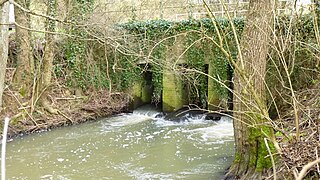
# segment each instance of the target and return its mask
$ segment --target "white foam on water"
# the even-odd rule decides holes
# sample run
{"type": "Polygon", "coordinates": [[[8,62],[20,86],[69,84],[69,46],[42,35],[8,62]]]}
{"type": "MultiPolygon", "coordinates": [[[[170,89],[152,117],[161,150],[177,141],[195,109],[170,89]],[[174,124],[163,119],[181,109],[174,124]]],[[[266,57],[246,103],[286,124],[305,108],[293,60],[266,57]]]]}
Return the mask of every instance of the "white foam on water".
{"type": "MultiPolygon", "coordinates": [[[[197,177],[202,174],[207,177],[213,175],[213,170],[222,166],[216,162],[216,157],[219,158],[221,152],[227,154],[225,148],[229,148],[230,143],[225,146],[219,146],[224,142],[233,140],[232,120],[224,117],[219,121],[206,120],[204,115],[191,116],[187,114],[180,122],[169,121],[162,118],[156,118],[158,111],[140,110],[130,114],[122,114],[96,123],[97,127],[92,124],[88,124],[97,135],[93,135],[85,130],[73,132],[68,132],[67,138],[60,138],[66,136],[62,135],[55,139],[58,141],[62,141],[79,136],[86,138],[72,141],[73,145],[69,147],[60,145],[69,143],[57,143],[54,141],[49,141],[50,147],[58,147],[58,152],[57,156],[50,155],[54,158],[52,161],[53,166],[60,167],[59,173],[68,177],[79,177],[80,175],[93,178],[88,179],[101,179],[105,175],[104,171],[115,179],[189,179],[197,177]],[[172,162],[166,161],[171,158],[172,162]],[[93,174],[96,170],[97,174],[93,174]]],[[[45,153],[40,154],[46,156],[43,160],[47,160],[49,156],[46,151],[48,145],[44,145],[45,153]]],[[[27,161],[24,163],[31,167],[38,166],[27,161]]],[[[47,172],[42,178],[51,177],[51,172],[47,172]]],[[[56,178],[57,174],[53,173],[52,177],[56,178]]],[[[25,150],[26,148],[21,149],[21,151],[25,150]]],[[[61,176],[60,179],[66,178],[61,176]]],[[[31,162],[36,158],[32,158],[31,162]]],[[[47,166],[43,166],[45,170],[47,166]]]]}
{"type": "Polygon", "coordinates": [[[208,124],[213,122],[209,120],[205,120],[205,116],[203,115],[199,116],[191,117],[182,117],[182,120],[180,121],[176,121],[166,120],[162,118],[157,118],[155,123],[158,127],[162,127],[179,126],[186,126],[193,125],[208,124]]]}
{"type": "Polygon", "coordinates": [[[224,118],[225,119],[219,120],[221,121],[216,122],[216,124],[212,126],[201,128],[195,129],[191,131],[197,132],[202,134],[201,138],[202,137],[205,141],[212,139],[228,139],[232,140],[232,139],[234,135],[233,124],[231,120],[228,120],[224,118]]]}
{"type": "Polygon", "coordinates": [[[62,162],[66,159],[62,158],[58,158],[57,160],[58,162],[62,162]]]}
{"type": "Polygon", "coordinates": [[[145,116],[151,118],[156,118],[157,115],[162,114],[161,112],[156,109],[157,108],[152,105],[145,105],[138,108],[139,109],[134,110],[132,114],[135,115],[140,115],[145,116]]]}
{"type": "Polygon", "coordinates": [[[215,125],[216,124],[220,124],[220,122],[230,122],[232,125],[232,119],[228,117],[225,116],[220,118],[222,119],[218,121],[209,120],[205,120],[206,116],[205,114],[192,115],[186,114],[185,116],[179,117],[181,118],[177,121],[168,120],[163,118],[154,118],[155,122],[156,120],[155,124],[159,127],[164,127],[177,126],[181,126],[200,125],[206,125],[211,124],[215,125]]]}
{"type": "Polygon", "coordinates": [[[145,105],[147,106],[143,106],[133,111],[133,113],[124,113],[114,117],[108,119],[107,123],[103,125],[106,126],[102,129],[109,130],[110,130],[110,126],[113,127],[122,127],[124,126],[137,124],[145,121],[155,119],[157,115],[161,114],[161,112],[157,111],[156,108],[150,105],[145,105]]]}
{"type": "Polygon", "coordinates": [[[107,127],[109,126],[114,127],[120,127],[137,124],[145,121],[153,119],[150,117],[145,115],[133,114],[121,114],[123,115],[113,117],[109,119],[105,125],[106,126],[106,130],[111,130],[107,127]]]}
{"type": "Polygon", "coordinates": [[[45,175],[44,175],[39,178],[41,179],[45,179],[49,180],[53,179],[53,175],[49,174],[45,175]]]}

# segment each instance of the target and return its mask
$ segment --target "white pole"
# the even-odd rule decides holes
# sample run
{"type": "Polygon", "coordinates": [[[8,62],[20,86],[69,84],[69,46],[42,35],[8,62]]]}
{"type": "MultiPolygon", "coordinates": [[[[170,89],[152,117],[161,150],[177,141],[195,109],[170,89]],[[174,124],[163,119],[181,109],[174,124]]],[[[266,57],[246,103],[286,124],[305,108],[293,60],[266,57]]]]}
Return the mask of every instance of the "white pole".
{"type": "Polygon", "coordinates": [[[5,120],[3,132],[2,144],[1,157],[1,180],[5,180],[5,161],[6,147],[7,135],[8,127],[10,119],[8,117],[6,118],[5,119],[5,120]]]}

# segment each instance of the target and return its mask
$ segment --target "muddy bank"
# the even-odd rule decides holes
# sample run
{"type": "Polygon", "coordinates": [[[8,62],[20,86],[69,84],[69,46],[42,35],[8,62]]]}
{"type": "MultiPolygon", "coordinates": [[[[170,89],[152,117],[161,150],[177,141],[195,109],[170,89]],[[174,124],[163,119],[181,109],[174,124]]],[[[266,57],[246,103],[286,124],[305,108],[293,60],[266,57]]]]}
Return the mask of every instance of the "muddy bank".
{"type": "Polygon", "coordinates": [[[18,135],[24,135],[44,131],[63,126],[69,126],[99,119],[99,118],[113,115],[119,113],[128,111],[128,106],[130,99],[128,95],[124,93],[111,93],[105,90],[97,91],[89,91],[77,95],[70,93],[70,89],[63,89],[53,90],[50,94],[51,107],[57,110],[57,114],[52,114],[46,111],[44,108],[36,104],[33,108],[30,98],[22,98],[19,93],[12,91],[7,88],[5,92],[4,101],[4,108],[0,111],[1,127],[1,134],[5,116],[11,118],[8,135],[10,139],[18,135]]]}

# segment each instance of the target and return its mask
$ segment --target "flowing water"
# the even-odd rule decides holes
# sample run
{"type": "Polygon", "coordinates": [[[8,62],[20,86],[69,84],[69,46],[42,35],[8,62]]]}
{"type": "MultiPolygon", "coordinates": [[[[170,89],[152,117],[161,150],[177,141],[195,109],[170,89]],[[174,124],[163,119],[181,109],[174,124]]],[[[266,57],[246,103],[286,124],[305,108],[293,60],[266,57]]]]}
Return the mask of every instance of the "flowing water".
{"type": "Polygon", "coordinates": [[[226,117],[216,122],[204,120],[203,116],[187,117],[186,121],[180,122],[167,121],[161,118],[156,118],[157,111],[145,108],[130,114],[123,114],[98,121],[70,127],[66,127],[50,131],[18,138],[7,145],[7,175],[8,179],[59,179],[63,180],[74,179],[144,179],[220,179],[227,167],[231,164],[234,146],[232,121],[226,117]]]}

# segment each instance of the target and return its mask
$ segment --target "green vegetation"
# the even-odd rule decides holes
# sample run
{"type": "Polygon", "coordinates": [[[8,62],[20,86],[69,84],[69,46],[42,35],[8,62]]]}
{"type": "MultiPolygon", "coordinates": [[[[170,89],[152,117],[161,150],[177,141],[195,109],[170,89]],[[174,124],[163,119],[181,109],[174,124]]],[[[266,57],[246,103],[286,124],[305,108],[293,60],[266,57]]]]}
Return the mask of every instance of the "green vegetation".
{"type": "MultiPolygon", "coordinates": [[[[186,47],[190,47],[187,52],[186,55],[186,59],[188,68],[194,69],[197,71],[203,72],[204,73],[208,73],[206,67],[206,61],[205,56],[206,52],[204,48],[205,46],[205,41],[203,40],[198,41],[201,39],[201,34],[195,33],[188,33],[186,43],[186,47]]],[[[205,108],[206,108],[207,100],[208,78],[205,74],[201,74],[197,72],[191,72],[193,73],[186,74],[188,80],[187,81],[189,92],[189,102],[200,105],[200,107],[205,108]]]]}
{"type": "Polygon", "coordinates": [[[153,51],[154,62],[151,66],[152,76],[152,84],[154,88],[153,91],[152,98],[152,102],[157,104],[158,103],[161,101],[161,97],[163,86],[163,60],[164,60],[166,55],[165,52],[165,46],[161,44],[153,51]]]}
{"type": "MultiPolygon", "coordinates": [[[[74,38],[67,38],[63,47],[64,55],[67,63],[66,64],[59,62],[55,67],[55,72],[61,72],[62,68],[65,68],[65,73],[57,75],[65,75],[67,80],[68,85],[72,87],[78,87],[84,89],[92,85],[97,87],[101,86],[104,87],[106,83],[103,79],[105,77],[96,72],[101,72],[101,65],[97,64],[92,65],[92,63],[88,62],[88,54],[87,52],[90,47],[87,41],[81,40],[74,38]],[[102,80],[102,84],[95,82],[96,79],[102,80]],[[65,64],[62,67],[61,64],[65,64]]],[[[88,21],[88,15],[93,11],[94,0],[77,0],[73,2],[72,17],[71,15],[69,19],[70,21],[75,23],[84,22],[88,21]]],[[[68,25],[66,28],[69,33],[74,36],[82,37],[84,39],[89,36],[86,30],[76,25],[68,25]]]]}
{"type": "MultiPolygon", "coordinates": [[[[2,118],[8,114],[13,117],[12,125],[26,132],[80,122],[84,119],[95,118],[122,111],[133,100],[134,107],[151,102],[155,104],[162,103],[163,112],[174,111],[189,103],[208,110],[231,113],[234,119],[234,130],[237,137],[235,163],[245,168],[236,171],[234,175],[243,175],[252,171],[264,171],[273,165],[268,153],[277,154],[274,159],[279,158],[278,154],[290,161],[288,165],[295,163],[302,165],[298,160],[285,157],[286,153],[295,158],[290,151],[298,147],[304,147],[307,140],[317,142],[318,138],[309,133],[317,126],[320,112],[319,103],[320,38],[318,25],[320,21],[320,5],[317,1],[306,14],[274,15],[274,2],[260,0],[248,2],[247,22],[242,18],[228,19],[210,14],[210,7],[204,2],[201,7],[205,6],[206,16],[212,18],[192,19],[194,8],[200,9],[191,3],[188,7],[189,19],[178,22],[162,20],[138,21],[145,13],[131,2],[132,7],[128,6],[128,14],[115,18],[111,14],[123,10],[119,8],[112,9],[113,3],[90,0],[61,1],[51,0],[38,6],[28,0],[26,5],[22,2],[17,1],[15,15],[15,41],[1,43],[2,55],[4,64],[0,70],[0,99],[5,103],[0,109],[2,118]],[[121,22],[127,21],[129,13],[132,17],[130,22],[114,25],[114,21],[121,17],[121,22]],[[43,35],[41,40],[34,35],[34,30],[43,35]],[[8,47],[11,52],[8,60],[7,51],[8,47]],[[46,24],[34,27],[37,22],[46,24]],[[265,140],[271,143],[266,146],[265,140]],[[235,40],[235,34],[240,38],[235,40]]],[[[7,22],[2,24],[2,39],[8,39],[7,22]]],[[[300,171],[301,167],[296,166],[294,172],[300,171]]],[[[166,12],[161,6],[161,14],[166,12]]],[[[319,147],[315,143],[309,147],[319,147]]],[[[17,134],[21,131],[13,129],[17,134]]],[[[235,16],[240,14],[234,11],[235,16]]]]}
{"type": "MultiPolygon", "coordinates": [[[[148,55],[150,47],[157,46],[150,55],[156,63],[152,70],[154,75],[153,80],[154,86],[156,90],[154,93],[154,99],[159,100],[162,87],[162,80],[161,71],[163,64],[161,63],[165,58],[165,52],[168,47],[173,46],[176,36],[185,36],[185,48],[190,47],[186,53],[187,68],[199,70],[205,73],[204,65],[208,63],[215,67],[209,75],[231,87],[230,78],[231,80],[233,70],[225,56],[208,38],[217,39],[211,19],[206,19],[196,20],[192,19],[179,22],[172,22],[163,20],[159,20],[140,22],[132,22],[118,25],[117,28],[124,30],[130,35],[134,35],[140,40],[139,45],[148,55]]],[[[301,89],[316,82],[316,69],[317,63],[313,58],[316,48],[313,49],[309,47],[317,46],[314,35],[312,19],[309,15],[300,18],[294,25],[298,27],[293,32],[298,41],[292,45],[292,51],[285,52],[285,56],[290,57],[286,59],[292,72],[290,75],[295,90],[301,89]],[[295,59],[295,64],[290,64],[293,58],[295,59]]],[[[271,51],[272,56],[268,62],[268,72],[267,81],[270,87],[277,86],[281,86],[282,82],[279,83],[280,76],[285,77],[284,70],[276,50],[277,47],[271,51]],[[277,72],[280,67],[280,74],[277,72]]],[[[223,37],[225,49],[227,49],[234,59],[236,59],[237,53],[236,44],[230,27],[229,20],[222,18],[217,20],[218,26],[223,37]]],[[[197,102],[201,105],[205,105],[202,101],[206,95],[205,91],[207,83],[206,78],[198,73],[189,73],[187,79],[192,79],[197,81],[196,86],[192,85],[190,90],[192,93],[191,98],[191,102],[197,102]]],[[[277,18],[276,26],[278,37],[282,36],[289,32],[290,24],[290,20],[286,16],[277,18]]],[[[230,97],[228,90],[218,82],[214,81],[215,90],[221,100],[228,100],[230,97]]],[[[245,22],[241,17],[233,20],[239,35],[243,30],[245,22]]],[[[286,85],[289,79],[283,79],[286,85]]]]}
{"type": "MultiPolygon", "coordinates": [[[[161,96],[162,84],[162,71],[167,49],[176,45],[176,39],[180,36],[184,37],[183,50],[187,49],[185,56],[186,66],[184,66],[192,71],[183,74],[189,91],[189,102],[197,104],[206,109],[208,79],[207,74],[206,64],[212,64],[213,68],[212,74],[208,74],[218,80],[230,86],[230,83],[227,82],[231,77],[229,62],[216,46],[215,48],[210,41],[210,38],[216,38],[212,21],[209,19],[205,19],[197,20],[191,19],[179,22],[174,22],[162,20],[158,20],[142,22],[132,22],[118,25],[117,28],[121,30],[125,30],[125,32],[139,39],[132,42],[140,42],[139,46],[147,55],[152,48],[154,48],[151,54],[152,62],[153,84],[154,88],[153,101],[158,102],[161,96]],[[198,71],[205,73],[200,75],[198,71]]],[[[236,49],[231,30],[231,27],[227,19],[218,19],[217,21],[220,29],[223,33],[224,39],[230,51],[230,53],[236,57],[236,49]]],[[[216,92],[220,98],[227,101],[229,97],[227,89],[215,80],[214,85],[216,92]]],[[[243,31],[244,22],[242,18],[233,20],[239,32],[243,31]]]]}
{"type": "MultiPolygon", "coordinates": [[[[135,21],[123,24],[116,25],[115,29],[122,33],[122,39],[118,43],[125,47],[130,47],[125,53],[114,47],[110,46],[106,48],[88,42],[80,39],[71,38],[64,43],[63,50],[64,54],[61,61],[55,63],[55,72],[58,77],[65,77],[68,81],[68,86],[85,88],[89,87],[100,88],[107,88],[111,84],[116,90],[125,90],[132,86],[133,82],[137,81],[146,70],[152,72],[152,84],[154,89],[152,100],[155,104],[161,101],[163,69],[166,65],[164,63],[168,49],[176,45],[176,37],[184,37],[183,48],[188,49],[184,55],[186,63],[183,67],[192,70],[182,74],[190,92],[189,97],[189,103],[195,103],[206,108],[207,87],[206,64],[210,64],[214,67],[208,75],[214,78],[214,89],[219,96],[220,100],[230,101],[229,91],[216,80],[218,80],[228,86],[232,86],[230,80],[234,71],[223,53],[211,42],[210,38],[217,40],[215,29],[211,20],[206,18],[199,20],[191,19],[179,22],[174,22],[162,20],[156,20],[140,22],[135,21]],[[138,66],[138,61],[145,61],[149,63],[148,68],[138,66]],[[88,58],[88,53],[89,49],[94,49],[93,58],[88,58]],[[205,74],[195,73],[199,70],[205,74]],[[106,60],[110,63],[106,66],[106,60]]],[[[292,64],[292,73],[290,74],[295,90],[300,89],[316,82],[316,70],[317,62],[313,60],[314,52],[310,47],[317,46],[314,35],[312,20],[308,15],[299,19],[295,24],[298,28],[295,28],[294,34],[299,41],[292,46],[292,51],[285,52],[285,55],[289,57],[287,63],[295,57],[295,64],[292,64]]],[[[280,87],[283,82],[279,83],[280,76],[284,77],[285,72],[277,53],[273,48],[268,65],[268,70],[267,81],[270,86],[280,87]],[[277,69],[280,69],[279,74],[277,69]]],[[[237,51],[229,20],[222,18],[217,20],[218,27],[223,37],[224,48],[227,49],[234,59],[236,59],[237,51]]],[[[288,33],[290,20],[286,17],[281,17],[277,19],[277,35],[280,36],[288,33]]],[[[245,22],[242,18],[233,19],[237,31],[240,35],[243,30],[245,22]]],[[[83,37],[89,36],[80,28],[74,27],[70,30],[75,35],[83,37]]],[[[89,8],[82,8],[84,12],[92,10],[89,8]]],[[[288,79],[282,79],[287,85],[288,79]]]]}
{"type": "MultiPolygon", "coordinates": [[[[315,37],[314,26],[312,16],[307,15],[298,18],[290,24],[290,19],[286,16],[278,17],[276,24],[276,33],[278,42],[286,36],[290,37],[290,46],[286,48],[279,44],[272,46],[267,66],[267,70],[266,81],[270,90],[273,97],[279,109],[283,109],[291,107],[291,103],[290,96],[286,96],[285,94],[290,94],[288,87],[289,87],[289,79],[291,80],[293,88],[296,91],[307,88],[318,82],[319,61],[315,57],[319,48],[315,37]],[[286,72],[285,65],[289,72],[289,78],[286,72]],[[282,47],[286,50],[279,54],[279,51],[282,51],[282,47]]],[[[268,100],[271,107],[271,118],[276,114],[273,102],[271,102],[272,98],[268,92],[268,100]]]]}
{"type": "MultiPolygon", "coordinates": [[[[272,163],[270,158],[265,158],[269,156],[268,150],[263,138],[266,135],[270,137],[272,129],[268,127],[262,126],[261,125],[261,129],[259,129],[260,127],[249,128],[250,133],[249,142],[254,148],[250,150],[251,156],[252,157],[256,157],[250,159],[250,166],[255,167],[257,171],[261,171],[261,173],[264,169],[268,169],[272,167],[272,163]]],[[[268,143],[271,152],[276,152],[272,143],[268,143]]]]}

